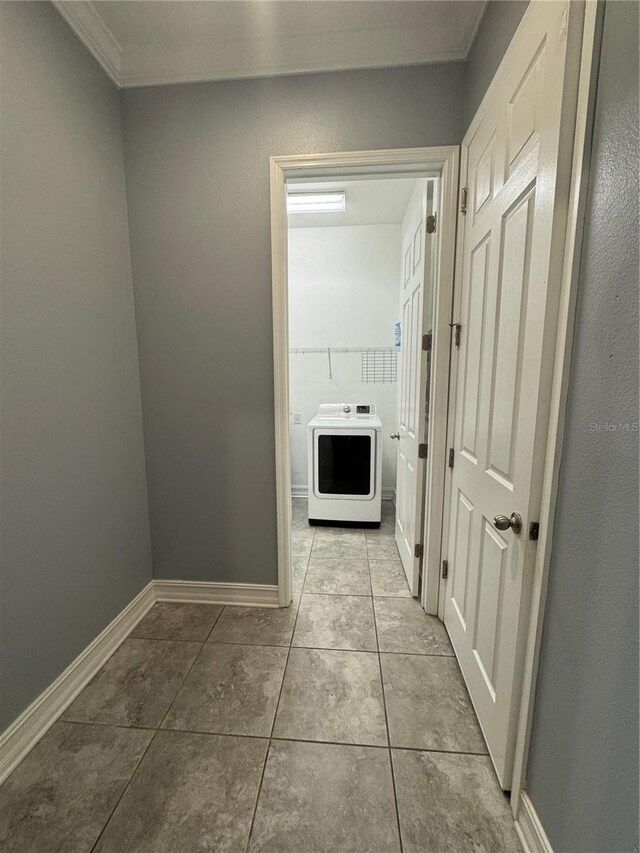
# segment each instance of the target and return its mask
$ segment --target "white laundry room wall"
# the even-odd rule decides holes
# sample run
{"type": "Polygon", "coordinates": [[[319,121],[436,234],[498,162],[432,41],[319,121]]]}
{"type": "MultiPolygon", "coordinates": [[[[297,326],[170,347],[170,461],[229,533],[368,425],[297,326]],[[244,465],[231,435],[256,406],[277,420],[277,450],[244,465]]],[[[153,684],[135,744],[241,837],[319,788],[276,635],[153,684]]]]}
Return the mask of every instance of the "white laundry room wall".
{"type": "Polygon", "coordinates": [[[307,467],[307,424],[323,402],[375,402],[383,427],[383,498],[390,497],[395,486],[396,446],[388,435],[396,429],[397,382],[362,382],[362,352],[335,352],[340,348],[389,348],[394,346],[394,326],[397,321],[401,249],[399,224],[373,224],[333,227],[289,228],[289,306],[291,461],[292,493],[296,496],[304,495],[308,486],[307,467]],[[330,355],[326,352],[299,352],[298,350],[333,349],[330,355]],[[301,423],[295,423],[297,413],[301,423]]]}

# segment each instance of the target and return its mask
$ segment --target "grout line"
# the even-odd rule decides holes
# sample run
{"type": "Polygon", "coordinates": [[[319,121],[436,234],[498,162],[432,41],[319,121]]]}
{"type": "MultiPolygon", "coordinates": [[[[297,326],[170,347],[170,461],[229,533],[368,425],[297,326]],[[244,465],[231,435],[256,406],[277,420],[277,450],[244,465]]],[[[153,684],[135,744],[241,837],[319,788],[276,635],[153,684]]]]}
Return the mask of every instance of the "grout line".
{"type": "Polygon", "coordinates": [[[206,646],[230,645],[237,646],[245,646],[252,647],[250,646],[269,648],[288,648],[289,643],[277,643],[255,642],[232,641],[227,639],[223,640],[214,640],[216,639],[206,642],[206,646]]]}
{"type": "Polygon", "coordinates": [[[110,821],[113,817],[119,805],[129,788],[141,764],[155,739],[181,690],[188,676],[192,670],[205,645],[203,641],[200,648],[174,696],[170,704],[159,725],[154,732],[148,744],[122,792],[91,849],[91,853],[95,850],[110,821]]]}
{"type": "MultiPolygon", "coordinates": [[[[378,648],[377,655],[379,668],[382,699],[387,737],[389,765],[390,769],[398,835],[399,847],[400,853],[403,851],[403,845],[398,805],[397,794],[393,764],[391,746],[389,724],[383,675],[376,616],[375,606],[372,606],[374,622],[374,627],[376,638],[376,643],[378,648]]],[[[368,558],[367,558],[370,580],[371,582],[371,572],[368,558]]],[[[373,605],[373,595],[372,597],[372,604],[373,605]]]]}
{"type": "Polygon", "coordinates": [[[271,739],[268,734],[256,734],[214,731],[200,729],[178,728],[165,728],[158,731],[162,732],[203,736],[232,738],[236,739],[241,738],[253,740],[259,740],[267,742],[271,739]]]}
{"type": "MultiPolygon", "coordinates": [[[[371,593],[348,593],[326,592],[319,592],[309,591],[307,592],[303,592],[302,595],[318,595],[329,596],[337,598],[341,597],[350,598],[354,597],[361,598],[366,597],[378,599],[388,599],[419,602],[413,596],[397,595],[378,595],[371,593]]],[[[425,613],[426,616],[430,615],[425,613]]]]}
{"type": "MultiPolygon", "coordinates": [[[[463,755],[484,757],[489,758],[488,752],[474,752],[447,750],[422,747],[396,746],[387,746],[383,744],[373,744],[369,742],[358,742],[319,740],[279,736],[270,739],[275,742],[294,742],[343,746],[354,746],[374,749],[393,750],[399,750],[411,752],[427,752],[448,755],[463,755]]],[[[245,735],[237,735],[241,737],[245,735]]]]}
{"type": "Polygon", "coordinates": [[[220,610],[211,627],[204,642],[208,642],[214,629],[221,617],[223,613],[226,609],[226,605],[223,605],[220,610]]]}
{"type": "MultiPolygon", "coordinates": [[[[175,641],[208,646],[225,645],[249,646],[271,648],[287,648],[291,645],[293,649],[351,652],[374,654],[378,652],[377,648],[363,649],[358,649],[343,647],[333,647],[313,645],[297,645],[290,642],[274,643],[259,642],[255,641],[247,642],[236,640],[214,640],[204,641],[175,641]]],[[[381,655],[401,655],[419,657],[455,658],[455,654],[451,652],[416,652],[379,649],[381,655]]],[[[152,641],[167,642],[165,638],[147,638],[152,641]]],[[[299,593],[294,593],[294,598],[299,597],[299,593]]],[[[358,596],[363,599],[368,596],[358,596]]]]}
{"type": "MultiPolygon", "coordinates": [[[[379,650],[381,655],[404,655],[408,657],[425,658],[455,658],[455,654],[451,652],[408,652],[374,648],[368,649],[351,649],[344,646],[313,646],[292,644],[291,642],[285,643],[261,643],[254,641],[248,643],[241,640],[207,640],[203,643],[199,640],[178,640],[174,642],[187,643],[209,646],[256,646],[267,649],[286,649],[290,646],[295,649],[303,649],[307,651],[334,652],[353,652],[357,654],[376,654],[379,650]]],[[[167,641],[157,637],[151,637],[152,642],[165,642],[167,641]]],[[[294,593],[294,598],[298,597],[299,593],[294,593]]],[[[368,596],[362,595],[358,598],[367,598],[368,596]]],[[[144,725],[138,728],[146,728],[144,725]]],[[[110,722],[104,725],[111,725],[110,722]]]]}
{"type": "Polygon", "coordinates": [[[331,652],[364,654],[374,655],[378,653],[377,648],[363,649],[356,649],[337,647],[329,647],[305,645],[293,645],[292,648],[297,650],[308,651],[326,651],[331,652]]]}
{"type": "Polygon", "coordinates": [[[138,731],[149,731],[156,732],[157,728],[151,726],[129,725],[125,725],[121,723],[113,723],[98,721],[76,720],[62,717],[55,722],[67,723],[75,725],[94,726],[108,728],[115,728],[138,731]]]}
{"type": "MultiPolygon", "coordinates": [[[[131,775],[125,785],[115,804],[90,850],[91,853],[95,850],[108,825],[113,817],[120,803],[129,789],[130,785],[156,737],[166,717],[174,703],[195,663],[200,655],[205,644],[203,641],[188,670],[167,710],[159,724],[155,729],[146,748],[143,752],[131,775]]],[[[214,626],[219,618],[224,608],[222,608],[215,618],[214,626]]],[[[141,730],[142,727],[123,727],[137,730],[141,730]]],[[[131,638],[131,631],[126,639],[144,639],[142,638],[131,638]]],[[[180,641],[183,642],[193,642],[191,641],[180,641]]],[[[86,725],[93,725],[87,722],[86,725]]]]}
{"type": "Polygon", "coordinates": [[[400,655],[417,657],[421,658],[424,657],[447,658],[455,658],[455,654],[453,652],[449,653],[445,652],[419,652],[397,651],[380,650],[380,654],[385,655],[400,655]]]}
{"type": "MultiPolygon", "coordinates": [[[[201,644],[207,641],[205,640],[197,639],[188,639],[168,637],[152,637],[130,636],[126,639],[137,640],[180,643],[193,644],[201,644]]],[[[203,606],[209,606],[208,604],[203,606]]],[[[207,635],[209,636],[210,631],[207,635]]]]}
{"type": "Polygon", "coordinates": [[[306,565],[299,594],[300,598],[304,592],[304,588],[306,583],[306,579],[308,574],[309,566],[311,558],[311,553],[315,539],[315,530],[314,528],[311,540],[311,547],[307,556],[306,561],[306,565]]]}
{"type": "Polygon", "coordinates": [[[148,752],[158,733],[158,728],[153,733],[146,748],[144,750],[131,775],[124,786],[122,791],[108,817],[104,823],[94,843],[90,849],[90,853],[94,852],[108,825],[113,817],[118,807],[129,788],[132,781],[148,752]]]}
{"type": "MultiPolygon", "coordinates": [[[[317,740],[309,738],[278,736],[271,737],[267,734],[255,734],[201,730],[197,729],[179,728],[154,729],[135,726],[127,726],[104,723],[98,723],[78,721],[63,721],[73,725],[77,725],[114,728],[137,731],[149,731],[155,733],[172,733],[230,738],[241,738],[264,741],[321,744],[341,746],[352,746],[387,750],[388,746],[384,744],[378,744],[362,741],[353,742],[345,741],[317,740]]],[[[488,758],[488,752],[476,752],[460,750],[450,750],[427,747],[395,746],[391,745],[391,750],[414,752],[426,752],[447,755],[463,755],[483,757],[488,758]]]]}
{"type": "MultiPolygon", "coordinates": [[[[316,591],[309,590],[302,593],[304,595],[322,595],[336,597],[372,597],[375,599],[387,599],[407,601],[412,601],[419,604],[419,599],[410,595],[377,594],[375,593],[350,593],[338,592],[316,591]]],[[[425,615],[431,618],[438,618],[425,612],[425,615]]]]}
{"type": "MultiPolygon", "coordinates": [[[[175,639],[170,637],[135,637],[130,634],[125,637],[124,642],[144,642],[155,641],[167,643],[175,642],[176,643],[189,643],[195,645],[200,645],[205,641],[201,640],[175,639]]],[[[117,653],[118,649],[115,650],[114,655],[117,653]]]]}
{"type": "Polygon", "coordinates": [[[335,597],[346,597],[369,598],[371,597],[371,593],[357,593],[353,592],[347,593],[330,592],[321,590],[309,590],[303,593],[305,595],[329,595],[335,597]]]}
{"type": "Polygon", "coordinates": [[[158,731],[161,729],[176,700],[182,689],[188,677],[205,647],[205,643],[203,642],[191,665],[188,669],[186,674],[182,680],[178,689],[168,707],[158,727],[158,731]]]}
{"type": "MultiPolygon", "coordinates": [[[[279,692],[273,717],[269,739],[266,751],[259,785],[258,789],[249,832],[247,839],[245,850],[248,851],[250,844],[255,822],[259,800],[261,793],[268,759],[271,748],[275,726],[290,656],[302,599],[302,594],[300,594],[288,649],[279,692]]],[[[310,553],[309,555],[302,586],[303,590],[309,565],[310,553]]],[[[315,536],[315,530],[313,530],[312,547],[315,536]]]]}
{"type": "Polygon", "coordinates": [[[443,755],[460,755],[490,758],[488,751],[483,752],[473,751],[439,749],[431,747],[420,747],[398,746],[393,746],[392,751],[424,752],[433,753],[443,755]]]}
{"type": "Polygon", "coordinates": [[[245,847],[245,851],[248,851],[254,827],[258,804],[262,789],[267,761],[269,756],[271,745],[271,739],[270,736],[267,740],[267,744],[261,774],[250,825],[245,847]]]}

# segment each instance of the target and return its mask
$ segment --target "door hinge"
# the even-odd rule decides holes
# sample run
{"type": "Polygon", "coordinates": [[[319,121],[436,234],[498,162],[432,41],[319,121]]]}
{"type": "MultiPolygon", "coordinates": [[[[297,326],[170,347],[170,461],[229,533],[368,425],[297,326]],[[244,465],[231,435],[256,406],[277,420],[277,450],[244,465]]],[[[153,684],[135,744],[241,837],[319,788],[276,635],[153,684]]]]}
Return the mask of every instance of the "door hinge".
{"type": "Polygon", "coordinates": [[[427,352],[431,352],[432,346],[432,333],[430,332],[423,335],[422,342],[422,350],[427,352]]]}
{"type": "Polygon", "coordinates": [[[414,554],[415,558],[422,558],[423,554],[423,545],[419,543],[417,545],[416,543],[414,550],[414,554]]]}
{"type": "Polygon", "coordinates": [[[446,559],[442,561],[442,571],[441,575],[443,579],[444,579],[448,578],[448,574],[449,568],[448,559],[447,561],[446,559]]]}
{"type": "Polygon", "coordinates": [[[467,212],[467,203],[468,191],[466,187],[461,188],[460,207],[460,213],[465,216],[467,212]]]}
{"type": "Polygon", "coordinates": [[[437,219],[437,214],[432,214],[427,216],[426,223],[426,230],[428,234],[436,233],[437,219]]]}
{"type": "Polygon", "coordinates": [[[449,448],[448,459],[448,466],[451,468],[455,467],[454,466],[454,462],[455,452],[453,448],[449,448]]]}
{"type": "Polygon", "coordinates": [[[529,534],[528,538],[532,541],[537,541],[539,537],[539,522],[531,522],[529,528],[529,534]]]}
{"type": "Polygon", "coordinates": [[[418,446],[418,458],[422,459],[426,459],[427,457],[427,447],[428,447],[426,443],[420,443],[418,446]]]}
{"type": "Polygon", "coordinates": [[[449,323],[450,327],[454,330],[454,342],[456,347],[459,348],[461,339],[461,323],[449,323]]]}

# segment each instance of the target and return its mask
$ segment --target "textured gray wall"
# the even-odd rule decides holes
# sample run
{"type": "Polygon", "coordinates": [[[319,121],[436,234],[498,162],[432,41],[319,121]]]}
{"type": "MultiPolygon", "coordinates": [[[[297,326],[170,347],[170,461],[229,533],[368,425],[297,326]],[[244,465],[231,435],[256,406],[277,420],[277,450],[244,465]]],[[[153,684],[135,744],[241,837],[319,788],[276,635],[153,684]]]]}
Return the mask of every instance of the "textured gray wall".
{"type": "Polygon", "coordinates": [[[7,724],[67,666],[150,579],[151,570],[136,342],[128,242],[118,93],[50,4],[1,2],[0,6],[2,242],[1,343],[2,385],[0,628],[0,729],[7,724]]]}
{"type": "Polygon", "coordinates": [[[603,41],[597,96],[587,216],[580,272],[576,329],[553,554],[528,773],[528,790],[556,853],[609,853],[634,850],[638,835],[638,433],[619,426],[638,422],[638,4],[629,2],[608,2],[605,7],[603,41]]]}
{"type": "Polygon", "coordinates": [[[128,201],[141,369],[154,567],[157,577],[276,583],[275,496],[269,188],[269,156],[278,154],[458,144],[462,136],[463,64],[452,64],[129,90],[122,93],[128,201]]]}
{"type": "Polygon", "coordinates": [[[488,4],[466,64],[464,114],[464,125],[465,131],[473,118],[516,30],[528,5],[528,0],[491,0],[488,4]]]}
{"type": "MultiPolygon", "coordinates": [[[[135,90],[122,93],[156,575],[163,577],[271,582],[276,580],[268,169],[269,154],[459,143],[521,18],[527,3],[491,2],[468,64],[135,90]]],[[[127,251],[117,95],[49,6],[2,3],[3,214],[2,683],[0,726],[10,721],[102,628],[150,576],[137,371],[127,251]]],[[[591,423],[634,421],[637,405],[637,5],[618,2],[607,7],[588,227],[585,242],[556,538],[529,769],[529,790],[556,851],[631,851],[637,831],[637,434],[591,431],[591,423]]]]}

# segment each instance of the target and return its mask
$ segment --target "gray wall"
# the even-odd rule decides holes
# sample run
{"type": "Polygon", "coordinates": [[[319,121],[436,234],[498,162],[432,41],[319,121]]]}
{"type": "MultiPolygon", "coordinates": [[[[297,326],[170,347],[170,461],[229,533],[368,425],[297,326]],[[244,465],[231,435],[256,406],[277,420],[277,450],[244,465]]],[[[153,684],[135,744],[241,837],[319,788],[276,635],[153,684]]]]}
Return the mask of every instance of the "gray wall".
{"type": "Polygon", "coordinates": [[[528,5],[528,0],[491,0],[488,4],[466,64],[464,115],[464,123],[465,131],[474,116],[514,34],[528,5]]]}
{"type": "Polygon", "coordinates": [[[638,432],[619,428],[621,424],[637,424],[638,416],[638,4],[629,2],[608,2],[605,7],[603,41],[593,140],[593,155],[579,285],[577,317],[552,566],[544,630],[528,776],[529,792],[555,851],[609,853],[634,850],[638,830],[638,432]],[[610,423],[608,431],[593,428],[610,423]]]}
{"type": "Polygon", "coordinates": [[[269,156],[278,154],[458,144],[462,136],[463,64],[452,64],[129,90],[122,93],[127,187],[140,354],[154,567],[157,577],[276,583],[275,496],[269,188],[269,156]]]}
{"type": "Polygon", "coordinates": [[[127,227],[118,93],[50,4],[1,2],[0,6],[2,239],[1,394],[2,409],[1,494],[0,729],[7,724],[67,666],[150,579],[151,570],[138,370],[127,227]]]}
{"type": "MultiPolygon", "coordinates": [[[[526,3],[494,2],[489,5],[468,64],[135,90],[122,93],[155,566],[158,577],[276,582],[268,168],[269,154],[459,143],[523,14],[526,3]]],[[[123,607],[151,575],[117,94],[49,6],[2,3],[3,214],[2,395],[2,725],[10,721],[123,607]]],[[[637,835],[637,496],[637,433],[592,431],[590,424],[632,422],[637,416],[637,5],[608,4],[591,184],[556,534],[529,769],[528,789],[556,851],[628,851],[637,835]]]]}

